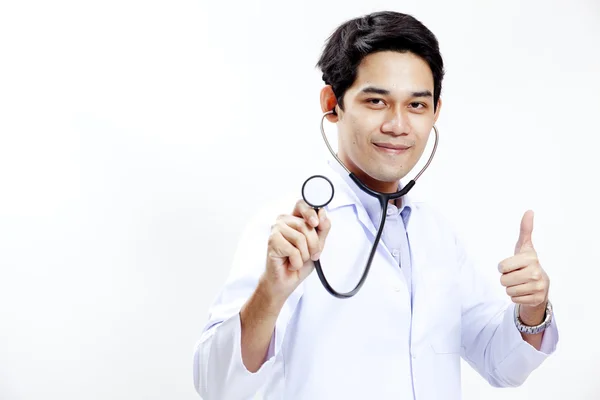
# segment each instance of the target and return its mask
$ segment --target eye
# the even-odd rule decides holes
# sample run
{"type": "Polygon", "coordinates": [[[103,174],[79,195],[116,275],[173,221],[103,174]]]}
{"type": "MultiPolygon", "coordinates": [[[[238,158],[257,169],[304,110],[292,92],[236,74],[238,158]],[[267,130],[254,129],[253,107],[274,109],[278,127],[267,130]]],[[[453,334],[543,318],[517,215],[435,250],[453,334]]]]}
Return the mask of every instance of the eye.
{"type": "Polygon", "coordinates": [[[417,102],[413,102],[411,103],[410,104],[411,108],[419,109],[423,109],[426,108],[426,104],[424,103],[417,102]]]}
{"type": "Polygon", "coordinates": [[[371,105],[379,106],[384,105],[386,105],[385,104],[382,99],[378,98],[370,98],[365,101],[371,105]]]}

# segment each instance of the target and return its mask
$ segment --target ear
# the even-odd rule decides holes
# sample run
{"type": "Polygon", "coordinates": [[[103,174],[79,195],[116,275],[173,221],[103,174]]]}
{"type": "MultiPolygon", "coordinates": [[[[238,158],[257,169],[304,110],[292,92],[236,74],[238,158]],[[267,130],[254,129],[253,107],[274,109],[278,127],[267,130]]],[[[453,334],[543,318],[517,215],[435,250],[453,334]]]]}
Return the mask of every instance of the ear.
{"type": "Polygon", "coordinates": [[[439,100],[438,101],[436,109],[434,116],[434,124],[436,123],[439,117],[440,111],[442,107],[442,101],[441,97],[437,99],[439,100]]]}
{"type": "MultiPolygon", "coordinates": [[[[323,113],[334,110],[337,113],[339,109],[336,97],[331,86],[327,85],[323,87],[320,93],[320,100],[321,108],[323,113]]],[[[329,114],[326,118],[330,122],[335,123],[339,119],[337,114],[329,114]]]]}

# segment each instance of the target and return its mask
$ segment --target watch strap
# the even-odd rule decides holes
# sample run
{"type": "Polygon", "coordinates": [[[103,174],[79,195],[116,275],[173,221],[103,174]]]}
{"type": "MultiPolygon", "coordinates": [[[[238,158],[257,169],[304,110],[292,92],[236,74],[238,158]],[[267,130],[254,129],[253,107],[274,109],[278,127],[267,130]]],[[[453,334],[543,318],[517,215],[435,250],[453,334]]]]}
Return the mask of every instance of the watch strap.
{"type": "Polygon", "coordinates": [[[552,320],[553,313],[552,304],[548,299],[544,320],[538,325],[532,326],[524,324],[520,317],[520,304],[516,304],[515,308],[514,317],[515,324],[518,330],[523,333],[530,334],[536,334],[541,332],[545,330],[550,324],[552,320]]]}

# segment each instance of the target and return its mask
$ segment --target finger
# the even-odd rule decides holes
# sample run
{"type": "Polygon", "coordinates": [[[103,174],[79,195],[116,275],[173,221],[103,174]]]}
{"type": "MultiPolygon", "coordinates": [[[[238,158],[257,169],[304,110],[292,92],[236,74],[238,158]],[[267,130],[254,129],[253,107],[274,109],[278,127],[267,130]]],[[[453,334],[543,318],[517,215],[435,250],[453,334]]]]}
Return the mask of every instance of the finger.
{"type": "Polygon", "coordinates": [[[545,298],[543,294],[537,293],[539,294],[534,294],[521,296],[517,296],[510,298],[513,302],[518,304],[536,306],[541,304],[545,302],[545,298]]]}
{"type": "Polygon", "coordinates": [[[293,245],[277,230],[271,236],[269,244],[271,251],[270,257],[287,258],[290,265],[290,270],[297,270],[301,268],[304,264],[300,251],[293,245]]]}
{"type": "Polygon", "coordinates": [[[306,236],[301,232],[297,230],[285,223],[280,223],[279,230],[283,237],[297,249],[298,249],[302,258],[303,263],[309,260],[311,256],[308,247],[306,236]]]}
{"type": "Polygon", "coordinates": [[[523,216],[521,221],[519,238],[515,247],[515,254],[527,249],[533,248],[532,238],[533,224],[534,214],[532,210],[528,210],[523,216]]]}
{"type": "Polygon", "coordinates": [[[318,210],[318,214],[319,220],[320,223],[325,222],[325,221],[327,218],[327,213],[325,209],[326,208],[322,208],[318,210]]]}
{"type": "Polygon", "coordinates": [[[538,281],[542,279],[542,274],[541,269],[534,265],[527,266],[528,267],[501,275],[500,279],[501,283],[504,287],[514,286],[526,283],[538,281]]]}
{"type": "Polygon", "coordinates": [[[520,253],[514,256],[508,258],[499,263],[498,268],[499,272],[504,274],[513,271],[524,268],[530,265],[538,262],[537,255],[534,250],[528,252],[520,253]]]}
{"type": "Polygon", "coordinates": [[[510,286],[506,288],[506,293],[511,297],[516,297],[536,294],[545,292],[545,284],[541,280],[537,282],[530,282],[514,286],[510,286]]]}
{"type": "Polygon", "coordinates": [[[325,209],[321,209],[319,214],[320,214],[321,221],[317,229],[318,236],[319,240],[319,244],[321,251],[324,249],[326,239],[330,230],[331,226],[331,220],[326,216],[325,209]]]}
{"type": "Polygon", "coordinates": [[[302,217],[310,226],[315,227],[319,226],[319,219],[316,211],[303,200],[298,200],[291,215],[298,217],[302,217]]]}
{"type": "Polygon", "coordinates": [[[301,267],[298,271],[300,280],[304,280],[314,269],[315,267],[314,263],[310,262],[311,263],[305,263],[302,268],[301,267]]]}
{"type": "Polygon", "coordinates": [[[300,232],[305,236],[309,254],[310,258],[317,261],[319,255],[322,250],[320,239],[318,234],[316,230],[307,224],[304,219],[297,217],[291,216],[281,218],[283,222],[292,228],[300,232]]]}

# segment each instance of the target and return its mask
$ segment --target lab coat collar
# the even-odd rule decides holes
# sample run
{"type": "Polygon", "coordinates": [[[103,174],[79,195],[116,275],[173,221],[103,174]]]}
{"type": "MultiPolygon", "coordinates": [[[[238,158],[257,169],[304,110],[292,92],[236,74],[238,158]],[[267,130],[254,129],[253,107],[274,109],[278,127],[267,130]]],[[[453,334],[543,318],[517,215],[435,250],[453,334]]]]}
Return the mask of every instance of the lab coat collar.
{"type": "MultiPolygon", "coordinates": [[[[380,205],[378,200],[361,190],[352,180],[344,168],[331,155],[327,160],[327,165],[331,172],[327,176],[331,179],[335,189],[334,196],[327,209],[329,211],[346,206],[354,206],[359,219],[375,236],[377,229],[374,224],[379,222],[381,210],[380,205]]],[[[402,206],[399,211],[404,214],[406,213],[405,223],[408,224],[413,206],[413,202],[408,193],[402,199],[402,206]]],[[[403,187],[402,183],[399,183],[399,190],[403,187]]]]}

